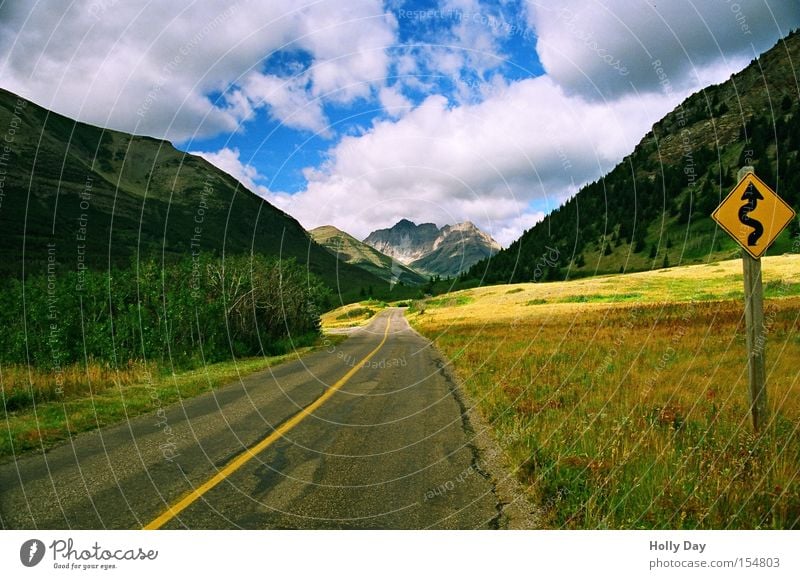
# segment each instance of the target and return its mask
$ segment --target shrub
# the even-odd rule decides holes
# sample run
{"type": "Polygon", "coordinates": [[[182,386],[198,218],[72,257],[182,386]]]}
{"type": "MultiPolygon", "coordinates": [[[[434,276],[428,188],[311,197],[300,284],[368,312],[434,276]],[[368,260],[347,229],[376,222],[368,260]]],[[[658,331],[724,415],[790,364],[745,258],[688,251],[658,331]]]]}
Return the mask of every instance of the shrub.
{"type": "Polygon", "coordinates": [[[29,277],[23,282],[15,279],[7,280],[0,288],[0,361],[56,369],[61,366],[93,360],[122,365],[131,360],[169,361],[172,365],[191,366],[201,361],[212,362],[243,356],[282,353],[292,346],[290,342],[308,335],[319,335],[319,310],[328,292],[317,279],[291,260],[280,261],[256,255],[219,258],[203,254],[167,265],[153,259],[133,263],[131,267],[103,272],[90,270],[59,272],[54,267],[45,275],[29,277]]]}

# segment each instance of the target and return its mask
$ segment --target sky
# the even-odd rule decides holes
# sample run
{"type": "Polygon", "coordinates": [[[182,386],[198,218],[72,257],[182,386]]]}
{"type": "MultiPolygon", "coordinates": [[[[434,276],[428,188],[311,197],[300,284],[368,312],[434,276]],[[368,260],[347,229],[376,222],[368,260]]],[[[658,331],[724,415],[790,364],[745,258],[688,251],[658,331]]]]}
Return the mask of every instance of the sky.
{"type": "Polygon", "coordinates": [[[694,91],[725,80],[800,24],[800,2],[793,0],[566,0],[556,2],[517,0],[450,0],[439,2],[388,0],[226,0],[147,2],[108,0],[0,3],[0,86],[67,116],[108,128],[168,139],[182,150],[198,154],[241,181],[250,190],[297,218],[307,229],[331,223],[361,239],[404,218],[441,225],[471,220],[506,246],[586,184],[600,177],[631,152],[652,125],[694,91]]]}

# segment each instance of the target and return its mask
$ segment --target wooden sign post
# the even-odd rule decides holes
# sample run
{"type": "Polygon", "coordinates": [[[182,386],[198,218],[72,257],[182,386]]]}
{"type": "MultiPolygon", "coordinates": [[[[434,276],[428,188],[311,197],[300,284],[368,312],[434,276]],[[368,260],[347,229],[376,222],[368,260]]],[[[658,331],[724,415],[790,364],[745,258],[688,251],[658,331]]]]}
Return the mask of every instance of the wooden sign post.
{"type": "Polygon", "coordinates": [[[767,424],[767,403],[765,361],[766,336],[763,311],[763,290],[760,258],[779,234],[795,216],[795,212],[767,185],[756,176],[752,166],[739,169],[737,185],[713,213],[712,218],[742,246],[746,333],[746,343],[748,355],[749,398],[754,431],[759,431],[767,424]]]}
{"type": "Polygon", "coordinates": [[[758,432],[767,421],[767,396],[766,389],[765,356],[766,337],[764,325],[763,304],[763,289],[760,259],[752,257],[744,248],[742,252],[746,332],[746,344],[748,355],[749,399],[751,407],[752,421],[754,430],[758,432]]]}

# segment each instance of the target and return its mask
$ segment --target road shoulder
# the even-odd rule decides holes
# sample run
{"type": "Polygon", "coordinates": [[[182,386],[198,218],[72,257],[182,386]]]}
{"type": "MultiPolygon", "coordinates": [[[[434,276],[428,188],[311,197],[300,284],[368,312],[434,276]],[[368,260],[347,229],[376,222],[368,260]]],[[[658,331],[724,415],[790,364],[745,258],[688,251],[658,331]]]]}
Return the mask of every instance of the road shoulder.
{"type": "MultiPolygon", "coordinates": [[[[462,411],[462,426],[473,454],[473,463],[480,474],[489,480],[497,499],[498,515],[496,528],[512,530],[540,529],[538,510],[533,501],[533,497],[517,479],[500,445],[494,436],[490,423],[482,416],[446,357],[429,340],[431,352],[450,388],[451,394],[455,399],[462,411]]],[[[419,335],[409,323],[409,327],[419,335]]]]}

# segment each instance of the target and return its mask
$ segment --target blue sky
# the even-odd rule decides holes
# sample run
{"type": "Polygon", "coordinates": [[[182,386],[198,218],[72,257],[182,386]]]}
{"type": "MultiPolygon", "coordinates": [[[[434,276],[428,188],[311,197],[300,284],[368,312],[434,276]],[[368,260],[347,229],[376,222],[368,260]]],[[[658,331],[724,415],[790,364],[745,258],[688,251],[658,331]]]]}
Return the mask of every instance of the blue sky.
{"type": "Polygon", "coordinates": [[[654,123],[691,93],[724,80],[800,24],[800,4],[795,0],[676,0],[660,3],[645,0],[564,0],[554,3],[525,0],[447,0],[440,2],[389,0],[320,0],[125,2],[110,0],[55,0],[50,3],[5,3],[0,6],[0,85],[65,115],[101,126],[169,139],[184,150],[199,154],[239,179],[250,190],[297,217],[306,228],[331,223],[361,238],[402,218],[442,225],[470,219],[506,246],[585,183],[601,176],[629,153],[654,123]],[[666,91],[656,72],[655,61],[670,81],[666,91]]]}
{"type": "MultiPolygon", "coordinates": [[[[472,50],[458,41],[456,27],[463,26],[485,28],[493,33],[498,51],[492,55],[486,69],[480,72],[466,68],[459,70],[457,75],[427,67],[414,71],[413,78],[424,83],[425,87],[404,86],[404,94],[412,106],[417,106],[432,93],[444,95],[454,107],[462,102],[480,102],[480,89],[492,75],[498,74],[508,80],[518,80],[545,74],[535,50],[535,35],[525,22],[523,4],[519,2],[485,3],[475,12],[459,6],[443,7],[434,2],[414,1],[385,7],[396,19],[398,45],[387,49],[395,61],[407,55],[419,60],[422,51],[441,44],[442,49],[462,52],[472,50]]],[[[272,116],[269,110],[262,108],[236,132],[208,137],[200,136],[175,143],[185,150],[216,151],[226,147],[235,149],[265,177],[264,182],[270,189],[291,193],[303,191],[307,185],[302,169],[321,163],[327,148],[341,136],[361,133],[377,119],[391,118],[377,100],[374,90],[370,97],[359,98],[345,105],[337,103],[323,103],[323,109],[331,134],[320,135],[315,131],[296,131],[272,116]]],[[[293,76],[313,65],[313,57],[306,51],[290,48],[266,57],[260,66],[265,73],[284,77],[293,76]]],[[[390,87],[401,84],[404,74],[396,65],[390,68],[386,80],[390,87]]],[[[218,94],[218,102],[224,101],[224,94],[218,94]]]]}

